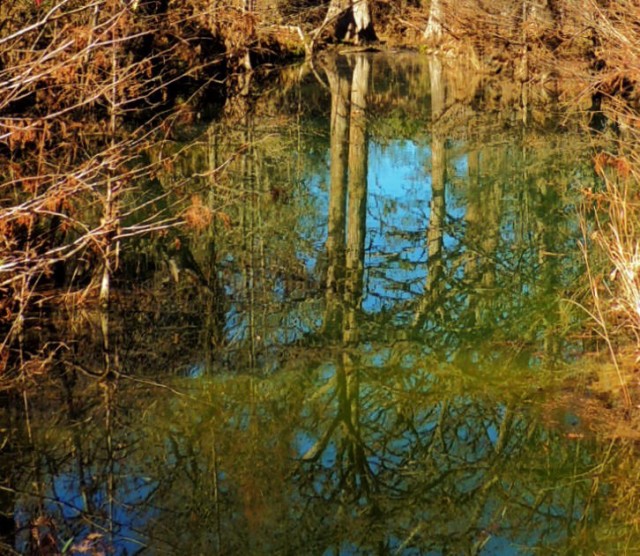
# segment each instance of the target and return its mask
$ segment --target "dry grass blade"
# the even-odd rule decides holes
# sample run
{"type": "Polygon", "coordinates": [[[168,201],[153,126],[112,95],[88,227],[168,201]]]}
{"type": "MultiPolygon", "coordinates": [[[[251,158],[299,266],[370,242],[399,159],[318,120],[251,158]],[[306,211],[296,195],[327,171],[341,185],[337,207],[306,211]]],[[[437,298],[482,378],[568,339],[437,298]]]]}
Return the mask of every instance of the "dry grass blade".
{"type": "Polygon", "coordinates": [[[590,300],[592,307],[588,312],[596,324],[596,332],[606,343],[620,383],[625,407],[631,408],[632,402],[627,384],[626,373],[620,362],[624,347],[631,345],[637,357],[640,352],[640,238],[638,234],[640,222],[640,204],[635,201],[633,192],[638,184],[638,176],[631,170],[626,158],[602,153],[595,157],[595,169],[604,182],[604,192],[592,195],[593,224],[590,230],[587,225],[587,218],[583,215],[583,234],[586,241],[581,245],[586,263],[591,295],[590,300]],[[594,271],[594,265],[603,266],[600,272],[594,271]],[[591,253],[586,246],[590,243],[595,247],[591,253]]]}

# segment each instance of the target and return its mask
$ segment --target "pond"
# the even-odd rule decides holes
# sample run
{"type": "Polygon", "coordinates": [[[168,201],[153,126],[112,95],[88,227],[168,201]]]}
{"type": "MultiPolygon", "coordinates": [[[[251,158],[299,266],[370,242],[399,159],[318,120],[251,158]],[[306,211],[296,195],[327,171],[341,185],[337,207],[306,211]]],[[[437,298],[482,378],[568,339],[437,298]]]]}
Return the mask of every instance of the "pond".
{"type": "Polygon", "coordinates": [[[414,53],[357,53],[324,58],[311,67],[295,67],[246,87],[213,117],[184,110],[184,124],[152,158],[166,158],[165,171],[140,188],[166,204],[150,203],[149,211],[179,206],[187,225],[123,244],[111,312],[59,307],[37,326],[39,338],[67,334],[56,378],[1,405],[0,510],[5,515],[2,533],[7,553],[178,554],[429,554],[626,553],[640,549],[634,505],[635,443],[595,432],[588,409],[599,402],[566,386],[567,373],[589,346],[574,333],[584,315],[566,299],[581,286],[584,269],[578,243],[582,236],[577,207],[582,187],[593,185],[592,140],[579,115],[565,113],[553,91],[475,75],[472,68],[414,53]]]}

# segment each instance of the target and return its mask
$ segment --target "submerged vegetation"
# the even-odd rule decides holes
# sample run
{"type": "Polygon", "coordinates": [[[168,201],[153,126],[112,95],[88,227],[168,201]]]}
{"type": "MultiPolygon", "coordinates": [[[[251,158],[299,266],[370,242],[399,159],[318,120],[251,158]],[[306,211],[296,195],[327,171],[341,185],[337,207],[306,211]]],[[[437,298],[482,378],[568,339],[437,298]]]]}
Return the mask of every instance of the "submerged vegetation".
{"type": "Polygon", "coordinates": [[[7,0],[0,4],[0,395],[0,469],[0,551],[33,554],[129,554],[145,548],[172,553],[474,553],[521,550],[632,552],[640,547],[635,477],[640,331],[640,127],[640,6],[633,0],[462,0],[170,0],[7,0]]]}

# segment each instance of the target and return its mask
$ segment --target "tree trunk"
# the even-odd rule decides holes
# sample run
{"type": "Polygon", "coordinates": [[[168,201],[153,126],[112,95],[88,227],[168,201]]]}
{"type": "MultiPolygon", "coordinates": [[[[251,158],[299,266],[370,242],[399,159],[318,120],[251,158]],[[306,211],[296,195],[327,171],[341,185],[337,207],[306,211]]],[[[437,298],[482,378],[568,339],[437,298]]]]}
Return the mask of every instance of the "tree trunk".
{"type": "Polygon", "coordinates": [[[353,0],[352,8],[355,25],[356,41],[359,42],[365,42],[376,41],[377,37],[374,29],[368,0],[353,0]]]}
{"type": "Polygon", "coordinates": [[[369,4],[369,0],[331,0],[329,8],[322,27],[332,26],[333,30],[332,35],[334,40],[341,42],[353,40],[358,44],[369,42],[378,41],[374,27],[369,4]]]}
{"type": "Polygon", "coordinates": [[[438,43],[441,41],[443,32],[442,27],[443,15],[442,0],[431,0],[430,10],[428,23],[423,36],[425,39],[432,43],[438,43]]]}

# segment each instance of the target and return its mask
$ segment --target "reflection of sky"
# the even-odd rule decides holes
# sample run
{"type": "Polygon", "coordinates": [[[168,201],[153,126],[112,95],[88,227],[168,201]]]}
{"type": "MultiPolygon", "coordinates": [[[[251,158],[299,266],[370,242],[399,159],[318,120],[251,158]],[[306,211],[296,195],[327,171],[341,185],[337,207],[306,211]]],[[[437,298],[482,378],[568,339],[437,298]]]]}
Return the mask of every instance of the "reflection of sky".
{"type": "MultiPolygon", "coordinates": [[[[365,274],[365,290],[362,306],[366,312],[376,312],[391,306],[396,302],[413,298],[421,293],[426,277],[426,261],[427,257],[426,230],[428,226],[431,180],[429,172],[430,147],[405,140],[382,143],[370,142],[369,147],[365,274]]],[[[306,195],[313,199],[313,208],[301,217],[299,224],[303,243],[315,245],[316,252],[298,251],[298,257],[309,270],[315,268],[325,248],[327,230],[330,160],[327,159],[326,173],[310,176],[306,182],[306,195]]],[[[307,323],[299,323],[300,313],[295,316],[272,315],[283,322],[273,328],[280,337],[271,339],[276,343],[288,343],[315,328],[316,322],[313,318],[307,323]],[[294,326],[285,326],[292,318],[294,326]]],[[[245,313],[233,305],[226,316],[229,341],[246,337],[247,325],[245,313]]],[[[445,248],[456,243],[452,236],[444,235],[445,248]]],[[[276,288],[275,295],[282,297],[284,293],[276,288]]]]}
{"type": "MultiPolygon", "coordinates": [[[[58,527],[64,522],[70,529],[56,531],[63,543],[73,536],[73,545],[78,545],[92,533],[102,535],[104,547],[113,547],[115,555],[136,554],[146,545],[145,536],[142,532],[160,512],[148,503],[156,487],[156,483],[143,477],[130,475],[130,471],[126,466],[116,465],[112,471],[114,483],[113,501],[111,505],[104,469],[86,468],[83,475],[69,471],[52,476],[49,492],[45,494],[49,501],[45,505],[45,515],[61,517],[56,520],[58,527]],[[93,526],[87,524],[87,516],[93,522],[93,526]],[[102,482],[97,482],[97,476],[102,477],[102,482]]],[[[16,512],[25,522],[32,517],[27,506],[21,509],[19,504],[16,512]]],[[[26,549],[26,539],[19,541],[19,548],[26,549]]]]}
{"type": "Polygon", "coordinates": [[[369,148],[367,215],[366,259],[365,266],[367,270],[363,310],[371,312],[380,310],[398,301],[411,298],[419,293],[426,276],[426,269],[422,263],[426,258],[426,236],[424,232],[428,221],[431,183],[430,175],[425,171],[430,155],[430,148],[419,146],[409,141],[393,141],[383,146],[372,142],[369,148]]]}
{"type": "MultiPolygon", "coordinates": [[[[429,221],[431,194],[431,177],[429,171],[431,151],[429,145],[419,145],[407,139],[383,143],[370,142],[368,156],[368,182],[366,230],[365,291],[362,308],[368,312],[375,312],[388,307],[399,301],[413,298],[421,293],[427,273],[425,265],[427,258],[426,232],[429,221]]],[[[315,211],[312,219],[306,217],[301,223],[301,229],[310,234],[319,233],[314,242],[321,253],[324,248],[328,208],[329,178],[328,172],[322,176],[315,176],[308,182],[309,194],[314,200],[315,211]]],[[[456,207],[447,193],[447,213],[456,218],[462,217],[463,209],[456,207]]],[[[452,248],[457,241],[450,235],[444,234],[444,248],[452,248]]],[[[309,268],[313,268],[317,261],[305,254],[298,254],[309,268]]],[[[461,173],[466,167],[466,159],[461,157],[452,164],[461,173]]]]}
{"type": "MultiPolygon", "coordinates": [[[[466,275],[469,262],[479,260],[484,269],[472,279],[482,282],[482,273],[495,270],[494,304],[501,309],[481,315],[485,325],[497,327],[513,314],[525,314],[522,305],[533,307],[530,296],[516,294],[530,292],[540,276],[534,223],[521,212],[527,205],[518,200],[527,186],[519,187],[516,179],[523,180],[523,161],[516,157],[501,166],[492,165],[490,158],[482,163],[477,185],[469,186],[469,160],[464,143],[448,140],[443,239],[443,273],[440,309],[450,323],[456,323],[464,313],[469,318],[468,298],[487,295],[487,283],[479,283],[476,291],[466,275]],[[500,212],[495,247],[485,256],[486,243],[475,228],[471,235],[465,218],[469,198],[473,196],[481,212],[483,202],[496,187],[501,197],[494,208],[500,212]],[[506,282],[515,287],[504,288],[506,282]]],[[[365,248],[365,270],[362,309],[370,315],[389,311],[389,321],[397,325],[412,320],[416,312],[415,304],[423,295],[428,273],[427,232],[429,228],[431,195],[431,145],[403,139],[382,142],[370,140],[368,147],[368,180],[365,248]]],[[[295,298],[282,280],[273,277],[269,294],[279,308],[265,317],[260,340],[267,347],[291,344],[321,329],[324,309],[322,283],[326,262],[326,247],[330,182],[330,156],[325,143],[325,166],[314,166],[313,173],[300,180],[295,209],[299,215],[293,235],[296,257],[319,283],[314,287],[317,298],[309,301],[309,290],[301,292],[301,297],[295,298]]],[[[227,291],[228,297],[239,301],[231,304],[226,316],[227,337],[230,343],[241,343],[250,338],[245,285],[239,282],[227,291]]],[[[423,324],[426,330],[438,325],[430,320],[423,324]]]]}

